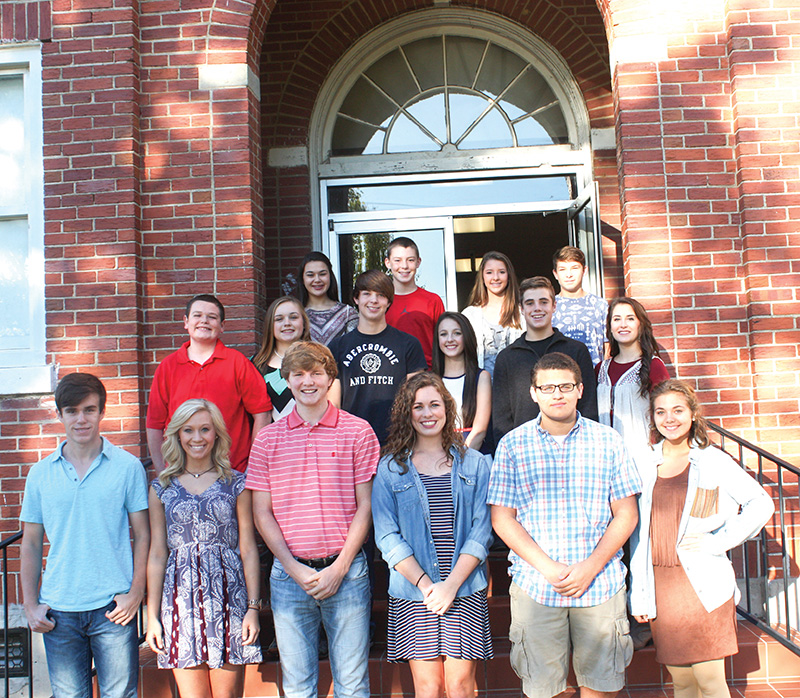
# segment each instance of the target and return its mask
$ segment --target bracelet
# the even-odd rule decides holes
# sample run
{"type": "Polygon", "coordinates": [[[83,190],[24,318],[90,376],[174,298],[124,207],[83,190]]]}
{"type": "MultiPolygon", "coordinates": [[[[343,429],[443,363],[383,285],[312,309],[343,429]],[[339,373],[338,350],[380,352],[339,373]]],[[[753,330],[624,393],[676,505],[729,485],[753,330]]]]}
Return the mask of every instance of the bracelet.
{"type": "Polygon", "coordinates": [[[415,584],[415,585],[417,588],[419,583],[423,578],[425,575],[426,577],[426,573],[423,570],[423,572],[415,584]]]}
{"type": "Polygon", "coordinates": [[[259,611],[261,610],[260,606],[252,605],[248,605],[247,608],[249,610],[255,610],[259,611]]]}
{"type": "Polygon", "coordinates": [[[247,608],[254,610],[261,610],[263,605],[263,600],[259,598],[249,599],[247,608]]]}

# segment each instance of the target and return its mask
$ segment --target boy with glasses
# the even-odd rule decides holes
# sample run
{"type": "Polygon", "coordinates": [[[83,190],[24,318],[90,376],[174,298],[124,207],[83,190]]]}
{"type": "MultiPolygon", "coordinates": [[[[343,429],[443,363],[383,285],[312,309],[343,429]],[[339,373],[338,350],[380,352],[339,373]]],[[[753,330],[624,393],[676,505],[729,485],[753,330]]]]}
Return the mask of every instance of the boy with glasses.
{"type": "Polygon", "coordinates": [[[488,496],[494,530],[510,548],[511,576],[511,665],[523,681],[523,691],[528,698],[551,698],[565,690],[571,652],[581,698],[612,698],[624,685],[625,669],[634,654],[626,611],[625,574],[621,548],[636,526],[638,515],[636,496],[642,491],[639,475],[617,431],[581,417],[576,407],[584,391],[579,366],[567,355],[555,351],[541,358],[530,373],[529,393],[540,409],[539,416],[508,433],[500,442],[492,469],[488,496]]]}

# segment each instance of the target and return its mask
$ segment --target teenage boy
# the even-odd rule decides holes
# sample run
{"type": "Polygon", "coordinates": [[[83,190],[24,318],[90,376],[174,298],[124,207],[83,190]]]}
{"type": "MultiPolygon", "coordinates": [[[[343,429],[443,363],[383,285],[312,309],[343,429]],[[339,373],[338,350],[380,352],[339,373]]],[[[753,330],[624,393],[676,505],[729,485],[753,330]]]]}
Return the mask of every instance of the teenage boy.
{"type": "Polygon", "coordinates": [[[396,392],[403,380],[409,375],[425,369],[426,363],[422,348],[418,339],[387,324],[386,314],[394,299],[392,282],[380,271],[370,270],[359,275],[354,285],[353,298],[359,314],[357,328],[333,340],[329,346],[338,366],[339,376],[334,383],[330,399],[343,409],[368,421],[382,445],[387,441],[391,408],[396,392]]]}
{"type": "Polygon", "coordinates": [[[439,296],[416,285],[416,273],[422,261],[416,243],[408,237],[397,237],[389,243],[384,261],[387,268],[391,273],[394,292],[394,300],[386,314],[386,323],[417,338],[421,343],[428,367],[431,367],[433,334],[435,325],[439,317],[444,311],[443,301],[439,296]]]}
{"type": "Polygon", "coordinates": [[[585,291],[582,286],[586,267],[585,254],[579,249],[572,246],[566,246],[559,249],[553,256],[553,273],[560,286],[560,293],[556,297],[556,308],[553,318],[553,325],[567,336],[583,343],[587,346],[594,366],[603,360],[606,337],[606,320],[608,305],[604,299],[585,291]]]}
{"type": "Polygon", "coordinates": [[[627,628],[625,577],[621,548],[634,529],[638,520],[636,495],[642,490],[638,472],[617,431],[578,415],[577,405],[583,391],[580,368],[569,356],[555,352],[542,357],[530,374],[529,394],[540,406],[540,417],[511,431],[499,443],[491,474],[488,497],[494,530],[510,548],[512,665],[522,680],[526,698],[551,698],[565,690],[571,650],[581,698],[612,698],[624,685],[624,670],[632,658],[633,648],[627,628]]]}
{"type": "Polygon", "coordinates": [[[54,452],[33,466],[27,475],[20,519],[24,523],[21,550],[21,582],[25,615],[32,631],[43,633],[50,682],[56,698],[89,698],[92,694],[91,666],[94,659],[100,692],[104,698],[134,698],[137,694],[138,664],[138,637],[135,618],[145,591],[147,558],[150,538],[145,470],[138,459],[112,444],[100,434],[107,393],[100,379],[88,373],[72,373],[61,379],[55,393],[56,413],[65,430],[65,439],[54,452]],[[43,541],[46,534],[50,546],[43,574],[43,541]]]}
{"type": "Polygon", "coordinates": [[[246,486],[253,491],[253,507],[256,526],[275,557],[270,578],[271,604],[283,679],[283,693],[292,698],[316,698],[318,691],[318,628],[321,621],[327,634],[335,696],[342,698],[369,698],[368,671],[370,592],[366,555],[361,550],[371,526],[371,488],[379,457],[379,444],[368,422],[335,407],[326,396],[337,374],[336,363],[328,348],[313,342],[296,342],[285,354],[280,371],[295,399],[295,408],[286,418],[268,426],[257,435],[250,457],[246,486]]]}
{"type": "Polygon", "coordinates": [[[223,415],[232,443],[229,456],[232,468],[244,473],[253,436],[271,421],[271,405],[263,378],[253,364],[240,352],[225,346],[219,338],[224,330],[225,311],[221,302],[213,295],[202,294],[193,297],[187,304],[183,322],[190,338],[177,351],[167,356],[156,369],[150,394],[146,421],[148,446],[155,470],[159,474],[165,467],[161,452],[164,430],[176,408],[190,398],[203,398],[215,403],[223,415]]]}
{"type": "Polygon", "coordinates": [[[498,354],[493,375],[493,405],[492,412],[495,437],[496,441],[514,428],[536,417],[539,412],[539,405],[530,397],[530,371],[544,355],[554,352],[561,352],[573,358],[579,366],[583,388],[577,405],[582,416],[596,421],[598,417],[596,390],[596,380],[590,355],[584,344],[566,336],[552,326],[552,318],[556,305],[553,285],[546,277],[539,276],[526,279],[520,284],[521,312],[526,325],[526,333],[498,354]]]}

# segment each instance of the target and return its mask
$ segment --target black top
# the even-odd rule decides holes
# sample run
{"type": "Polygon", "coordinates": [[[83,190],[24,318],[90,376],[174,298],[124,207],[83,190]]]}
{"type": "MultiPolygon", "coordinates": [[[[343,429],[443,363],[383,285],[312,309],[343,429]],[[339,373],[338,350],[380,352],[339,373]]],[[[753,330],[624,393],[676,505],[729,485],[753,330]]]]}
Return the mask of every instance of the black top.
{"type": "Polygon", "coordinates": [[[492,406],[493,431],[496,441],[513,429],[539,415],[539,407],[530,396],[531,380],[531,370],[540,358],[546,354],[556,352],[564,353],[576,361],[581,371],[584,392],[578,403],[578,410],[583,416],[598,422],[596,379],[590,354],[583,343],[565,336],[558,329],[554,329],[554,334],[545,340],[527,341],[524,334],[498,354],[493,375],[492,406]]]}
{"type": "Polygon", "coordinates": [[[342,394],[342,409],[365,419],[372,427],[381,445],[385,445],[388,435],[391,408],[396,392],[407,374],[426,369],[427,365],[420,342],[412,336],[388,325],[383,331],[374,335],[361,334],[357,329],[334,339],[328,346],[337,362],[342,394]]]}

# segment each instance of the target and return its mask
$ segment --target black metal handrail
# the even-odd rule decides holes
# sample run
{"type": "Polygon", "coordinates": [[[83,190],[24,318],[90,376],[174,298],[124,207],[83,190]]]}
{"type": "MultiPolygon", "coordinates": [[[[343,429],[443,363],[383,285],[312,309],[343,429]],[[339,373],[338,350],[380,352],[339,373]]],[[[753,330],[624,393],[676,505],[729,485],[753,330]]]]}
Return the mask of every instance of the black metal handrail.
{"type": "MultiPolygon", "coordinates": [[[[22,531],[19,531],[8,538],[0,541],[0,550],[2,550],[2,580],[3,602],[3,644],[4,650],[3,679],[6,696],[10,695],[11,664],[10,659],[9,626],[8,565],[8,547],[22,539],[22,531]]],[[[27,646],[27,674],[29,698],[33,698],[33,667],[31,638],[29,630],[25,635],[27,646]]]]}
{"type": "MultiPolygon", "coordinates": [[[[783,610],[784,623],[780,622],[780,606],[776,604],[778,618],[773,618],[773,606],[770,602],[769,589],[770,571],[778,568],[770,565],[769,533],[766,526],[754,542],[745,542],[740,549],[745,592],[737,609],[741,615],[796,654],[800,655],[798,624],[793,621],[792,614],[798,615],[799,610],[797,600],[793,609],[790,603],[789,584],[792,560],[790,554],[790,537],[787,531],[787,500],[793,499],[797,502],[800,491],[800,468],[739,437],[716,424],[709,422],[710,430],[719,436],[719,446],[738,461],[741,467],[754,473],[759,483],[768,489],[777,490],[776,511],[771,529],[776,532],[775,541],[780,554],[780,568],[783,582],[783,610]],[[753,585],[754,581],[761,590],[762,598],[760,603],[753,599],[753,585]],[[757,579],[751,578],[751,563],[755,564],[757,571],[757,579]],[[795,490],[794,494],[786,493],[790,486],[795,490]],[[786,483],[787,478],[793,478],[792,485],[786,483]]],[[[732,556],[736,561],[738,553],[734,552],[732,556]]]]}

